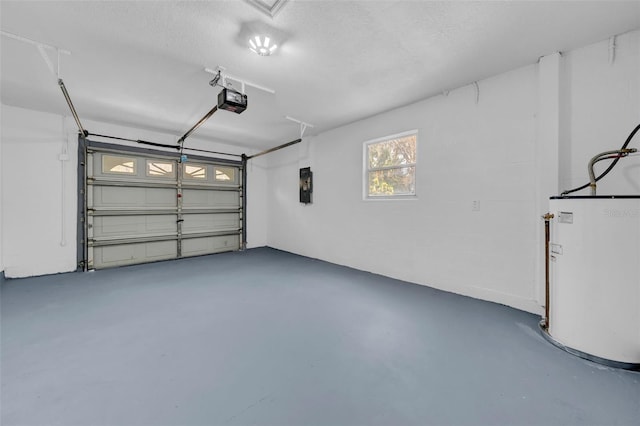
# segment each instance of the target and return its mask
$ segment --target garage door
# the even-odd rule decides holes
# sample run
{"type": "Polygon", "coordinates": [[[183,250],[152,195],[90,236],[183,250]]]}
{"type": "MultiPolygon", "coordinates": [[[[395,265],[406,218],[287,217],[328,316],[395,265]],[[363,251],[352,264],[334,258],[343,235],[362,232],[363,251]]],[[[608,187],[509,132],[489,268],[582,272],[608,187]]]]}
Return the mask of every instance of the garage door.
{"type": "Polygon", "coordinates": [[[180,164],[176,156],[156,151],[144,150],[132,151],[99,147],[95,143],[86,147],[86,249],[87,269],[97,269],[237,250],[241,248],[242,232],[242,204],[241,165],[237,162],[199,157],[180,164]]]}

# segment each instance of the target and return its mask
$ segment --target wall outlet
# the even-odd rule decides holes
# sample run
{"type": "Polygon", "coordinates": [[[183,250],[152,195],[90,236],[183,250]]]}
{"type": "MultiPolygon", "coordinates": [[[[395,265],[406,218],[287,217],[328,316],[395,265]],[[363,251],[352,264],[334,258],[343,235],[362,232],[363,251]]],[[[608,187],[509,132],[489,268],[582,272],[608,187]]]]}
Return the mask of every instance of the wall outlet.
{"type": "Polygon", "coordinates": [[[472,211],[480,211],[480,200],[473,200],[472,203],[472,211]]]}

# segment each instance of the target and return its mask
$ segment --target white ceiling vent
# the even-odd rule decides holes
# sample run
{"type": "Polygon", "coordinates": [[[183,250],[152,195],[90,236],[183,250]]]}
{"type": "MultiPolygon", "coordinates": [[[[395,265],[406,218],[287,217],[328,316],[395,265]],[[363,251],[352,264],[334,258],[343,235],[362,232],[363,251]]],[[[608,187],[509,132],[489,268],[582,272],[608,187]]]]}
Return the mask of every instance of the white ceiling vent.
{"type": "Polygon", "coordinates": [[[280,11],[288,0],[243,0],[247,3],[253,6],[265,14],[272,18],[280,11]]]}

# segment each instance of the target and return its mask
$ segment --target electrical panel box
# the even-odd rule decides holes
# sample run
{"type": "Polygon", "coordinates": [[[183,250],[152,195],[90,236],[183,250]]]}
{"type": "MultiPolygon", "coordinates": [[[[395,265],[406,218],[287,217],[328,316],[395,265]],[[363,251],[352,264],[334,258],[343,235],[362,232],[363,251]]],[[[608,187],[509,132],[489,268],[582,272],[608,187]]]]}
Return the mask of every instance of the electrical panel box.
{"type": "Polygon", "coordinates": [[[300,168],[300,178],[299,182],[300,190],[300,203],[308,204],[312,202],[311,196],[312,192],[312,173],[309,167],[305,168],[300,168]]]}
{"type": "Polygon", "coordinates": [[[218,109],[227,110],[239,114],[246,110],[248,103],[247,97],[246,95],[231,89],[225,88],[218,94],[218,109]]]}

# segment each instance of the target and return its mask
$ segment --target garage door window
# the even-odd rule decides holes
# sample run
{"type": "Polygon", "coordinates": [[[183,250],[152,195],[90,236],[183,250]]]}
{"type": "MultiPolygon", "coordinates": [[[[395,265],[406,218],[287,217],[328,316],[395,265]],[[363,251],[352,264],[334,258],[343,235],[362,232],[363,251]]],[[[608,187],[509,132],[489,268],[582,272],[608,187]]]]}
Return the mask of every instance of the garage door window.
{"type": "Polygon", "coordinates": [[[119,174],[136,175],[136,162],[135,158],[129,157],[110,155],[102,155],[102,172],[105,173],[119,174]]]}
{"type": "Polygon", "coordinates": [[[190,164],[192,165],[184,165],[184,177],[188,179],[207,180],[207,174],[206,165],[190,164]]]}
{"type": "Polygon", "coordinates": [[[235,181],[235,169],[230,167],[215,167],[215,180],[218,181],[230,183],[235,181]]]}
{"type": "Polygon", "coordinates": [[[170,162],[166,162],[151,160],[147,160],[147,171],[146,169],[147,176],[156,177],[175,177],[175,172],[174,163],[170,162]]]}

